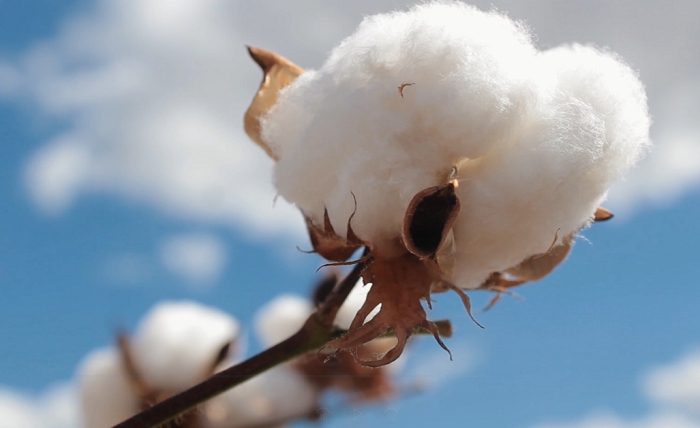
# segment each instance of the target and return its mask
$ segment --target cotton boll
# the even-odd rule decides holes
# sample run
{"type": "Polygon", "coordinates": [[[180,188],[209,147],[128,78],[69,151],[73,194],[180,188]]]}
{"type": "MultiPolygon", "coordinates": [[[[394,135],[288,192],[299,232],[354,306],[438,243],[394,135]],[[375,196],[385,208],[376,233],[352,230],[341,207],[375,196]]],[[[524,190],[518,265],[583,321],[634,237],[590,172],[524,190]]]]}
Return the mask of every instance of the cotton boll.
{"type": "Polygon", "coordinates": [[[159,303],[141,320],[131,343],[134,361],[138,370],[154,390],[176,392],[185,389],[209,375],[222,349],[237,338],[239,331],[238,322],[224,312],[192,302],[184,301],[159,303]]]}
{"type": "Polygon", "coordinates": [[[397,336],[397,345],[379,358],[361,362],[374,368],[398,359],[416,325],[437,333],[435,325],[428,321],[421,302],[433,292],[450,289],[460,293],[469,311],[468,298],[459,288],[499,289],[544,276],[565,258],[578,232],[591,222],[609,187],[642,156],[649,145],[649,119],[643,87],[635,73],[613,54],[577,45],[538,52],[524,27],[495,12],[483,12],[458,2],[432,2],[400,12],[366,18],[355,33],[335,48],[321,69],[304,74],[280,91],[277,102],[261,120],[262,138],[276,153],[275,183],[281,195],[298,206],[306,218],[314,250],[330,260],[340,261],[361,245],[368,250],[363,278],[372,284],[358,317],[382,306],[369,323],[357,317],[349,333],[326,344],[329,348],[354,350],[391,328],[397,336]],[[521,275],[510,281],[503,273],[521,275]]]}
{"type": "Polygon", "coordinates": [[[115,425],[133,415],[139,410],[139,398],[131,387],[126,373],[122,365],[121,357],[116,349],[111,347],[96,350],[87,355],[80,364],[77,373],[80,395],[80,401],[84,425],[85,428],[103,428],[115,425]]]}
{"type": "Polygon", "coordinates": [[[256,333],[264,347],[270,347],[286,339],[298,331],[314,310],[313,306],[309,300],[299,296],[289,295],[280,295],[260,308],[256,313],[254,324],[256,333]]]}
{"type": "Polygon", "coordinates": [[[520,25],[495,12],[483,12],[460,3],[438,2],[413,7],[410,11],[367,17],[356,32],[337,47],[320,70],[304,74],[281,92],[279,100],[263,121],[263,137],[280,152],[275,181],[281,195],[297,205],[314,224],[322,226],[325,209],[337,235],[345,236],[346,225],[354,211],[351,224],[354,233],[386,258],[402,252],[397,246],[407,205],[420,190],[446,182],[454,166],[459,184],[457,192],[462,208],[454,226],[455,263],[452,281],[462,288],[479,287],[490,273],[505,270],[546,249],[587,225],[610,185],[638,160],[649,145],[649,121],[644,90],[635,73],[612,54],[578,44],[539,53],[532,44],[529,33],[520,25]],[[400,93],[398,87],[404,83],[412,83],[400,93]]]}
{"type": "Polygon", "coordinates": [[[277,422],[282,426],[286,421],[297,419],[312,413],[316,409],[318,398],[316,390],[297,372],[285,365],[273,368],[260,375],[253,378],[213,399],[207,403],[204,412],[211,428],[228,428],[258,426],[278,426],[270,424],[277,422]]]}
{"type": "Polygon", "coordinates": [[[367,17],[358,30],[335,49],[322,68],[307,78],[302,77],[283,91],[277,104],[263,122],[263,137],[280,150],[275,181],[281,195],[296,204],[317,223],[322,223],[324,207],[328,209],[332,223],[340,234],[344,234],[345,224],[355,208],[352,195],[357,197],[357,211],[353,219],[353,229],[360,238],[381,247],[384,242],[395,238],[407,205],[415,193],[444,179],[461,157],[477,157],[507,141],[525,111],[531,108],[533,89],[525,71],[534,66],[535,52],[528,33],[520,26],[497,13],[485,13],[461,3],[434,3],[415,7],[412,11],[367,17]],[[405,88],[403,99],[397,89],[403,82],[415,84],[405,88]]]}

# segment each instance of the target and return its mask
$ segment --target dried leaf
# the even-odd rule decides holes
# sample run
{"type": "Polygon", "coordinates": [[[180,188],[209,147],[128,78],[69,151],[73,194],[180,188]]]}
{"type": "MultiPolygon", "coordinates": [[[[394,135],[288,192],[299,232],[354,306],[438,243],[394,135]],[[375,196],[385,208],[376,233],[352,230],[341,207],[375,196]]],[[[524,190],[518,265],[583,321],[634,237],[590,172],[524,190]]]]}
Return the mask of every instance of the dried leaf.
{"type": "Polygon", "coordinates": [[[304,70],[285,58],[273,52],[263,49],[248,46],[248,51],[251,56],[264,72],[264,76],[259,88],[244,116],[244,128],[249,137],[265,150],[268,155],[275,160],[280,159],[263,140],[261,136],[260,117],[266,113],[277,101],[278,92],[301,74],[304,70]]]}
{"type": "Polygon", "coordinates": [[[434,259],[437,252],[445,241],[459,213],[460,207],[460,202],[455,193],[457,181],[453,180],[448,183],[428,188],[416,194],[409,204],[403,222],[402,238],[407,249],[412,253],[423,259],[434,259]]]}
{"type": "Polygon", "coordinates": [[[529,257],[525,260],[516,266],[505,270],[505,272],[522,281],[533,281],[541,279],[548,274],[566,258],[572,246],[574,235],[571,234],[562,239],[562,244],[554,246],[551,250],[545,253],[529,257]]]}

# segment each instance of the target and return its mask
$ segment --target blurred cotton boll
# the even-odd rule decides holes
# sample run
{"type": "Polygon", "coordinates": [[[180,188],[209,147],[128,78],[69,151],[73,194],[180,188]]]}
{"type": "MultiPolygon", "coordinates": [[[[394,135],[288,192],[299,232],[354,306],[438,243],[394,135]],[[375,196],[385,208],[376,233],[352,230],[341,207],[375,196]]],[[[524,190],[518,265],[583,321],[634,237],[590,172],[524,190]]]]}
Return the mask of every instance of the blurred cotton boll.
{"type": "Polygon", "coordinates": [[[316,409],[318,401],[318,393],[304,377],[287,365],[273,368],[259,375],[213,399],[205,405],[204,413],[211,428],[227,428],[282,425],[288,421],[305,417],[312,414],[316,409]]]}
{"type": "Polygon", "coordinates": [[[255,315],[254,324],[255,331],[263,346],[270,347],[286,339],[298,331],[314,310],[312,303],[308,299],[298,296],[286,294],[277,297],[260,308],[255,315]]]}
{"type": "Polygon", "coordinates": [[[116,348],[103,348],[94,351],[87,355],[80,364],[77,373],[80,395],[80,402],[83,418],[84,428],[103,428],[115,425],[136,413],[139,409],[140,399],[129,382],[129,378],[123,366],[122,357],[116,348]]]}
{"type": "Polygon", "coordinates": [[[137,370],[145,377],[151,388],[161,391],[180,391],[202,380],[209,375],[220,360],[220,354],[227,351],[234,343],[239,334],[239,324],[235,319],[223,312],[194,302],[162,302],[148,312],[137,328],[131,344],[134,359],[137,370]]]}
{"type": "MultiPolygon", "coordinates": [[[[365,302],[368,293],[371,288],[372,284],[366,284],[365,285],[361,278],[355,285],[353,289],[339,309],[335,319],[334,324],[338,328],[346,330],[350,328],[351,323],[358,311],[365,302]]],[[[367,316],[366,320],[369,320],[378,313],[381,306],[381,304],[367,316]]]]}

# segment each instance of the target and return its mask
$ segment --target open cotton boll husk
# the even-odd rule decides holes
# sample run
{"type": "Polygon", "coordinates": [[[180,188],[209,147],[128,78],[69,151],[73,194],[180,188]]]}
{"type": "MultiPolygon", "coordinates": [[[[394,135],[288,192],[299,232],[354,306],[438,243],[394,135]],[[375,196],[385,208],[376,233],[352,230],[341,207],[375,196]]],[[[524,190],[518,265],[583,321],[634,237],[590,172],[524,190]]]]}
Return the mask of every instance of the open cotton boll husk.
{"type": "Polygon", "coordinates": [[[183,301],[160,303],[150,310],[139,324],[131,343],[132,356],[137,370],[153,390],[161,391],[176,392],[187,388],[209,376],[214,368],[221,360],[221,352],[227,350],[235,341],[239,333],[239,324],[235,319],[223,312],[194,302],[183,301]]]}
{"type": "Polygon", "coordinates": [[[120,355],[116,348],[109,347],[96,350],[87,355],[80,364],[77,373],[79,386],[80,404],[84,428],[103,428],[115,425],[133,415],[139,410],[140,400],[129,381],[128,375],[124,369],[120,355]]]}
{"type": "Polygon", "coordinates": [[[408,11],[367,17],[355,33],[343,41],[319,70],[306,72],[281,91],[278,101],[263,118],[263,138],[279,157],[275,170],[275,183],[281,195],[298,206],[314,225],[323,227],[325,210],[336,234],[345,238],[349,218],[354,235],[373,248],[374,254],[389,258],[402,255],[401,230],[408,205],[418,192],[457,179],[456,194],[462,206],[453,226],[452,261],[443,271],[449,281],[462,288],[478,288],[492,272],[503,271],[549,249],[556,236],[558,244],[587,225],[610,185],[637,161],[648,146],[649,119],[644,90],[635,73],[612,54],[589,47],[571,46],[540,52],[534,46],[529,32],[521,25],[496,12],[484,12],[459,2],[436,2],[417,6],[408,11]]]}

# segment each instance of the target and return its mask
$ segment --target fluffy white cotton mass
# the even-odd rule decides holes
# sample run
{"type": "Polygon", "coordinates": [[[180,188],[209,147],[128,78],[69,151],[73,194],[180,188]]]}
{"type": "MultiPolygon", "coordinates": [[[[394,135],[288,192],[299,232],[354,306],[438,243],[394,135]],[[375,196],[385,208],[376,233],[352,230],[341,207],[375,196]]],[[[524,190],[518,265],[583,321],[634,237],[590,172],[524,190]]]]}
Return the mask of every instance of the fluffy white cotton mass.
{"type": "Polygon", "coordinates": [[[150,387],[160,391],[180,391],[207,377],[214,365],[221,349],[236,340],[239,332],[239,323],[226,313],[192,302],[162,302],[154,307],[141,321],[132,340],[133,357],[138,370],[146,377],[150,387]]]}
{"type": "Polygon", "coordinates": [[[102,348],[92,352],[85,357],[78,368],[77,375],[80,393],[80,402],[83,419],[84,428],[102,428],[115,425],[136,413],[139,408],[139,398],[132,388],[122,364],[121,357],[116,348],[102,348]]]}
{"type": "Polygon", "coordinates": [[[577,44],[538,52],[526,27],[496,12],[483,12],[462,3],[438,2],[414,7],[409,11],[367,17],[356,32],[334,49],[326,63],[317,71],[307,71],[283,91],[278,102],[263,119],[263,137],[280,157],[275,170],[275,183],[281,195],[295,204],[318,225],[323,225],[323,211],[327,209],[334,228],[341,236],[358,200],[351,227],[359,238],[386,252],[401,235],[402,222],[409,202],[419,190],[445,183],[455,166],[461,210],[454,227],[456,259],[453,281],[465,289],[478,286],[490,273],[510,268],[532,255],[547,251],[556,233],[559,239],[586,226],[611,185],[642,156],[649,144],[649,120],[644,89],[634,72],[612,53],[577,44]]]}

